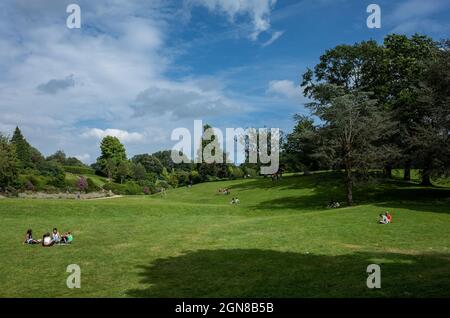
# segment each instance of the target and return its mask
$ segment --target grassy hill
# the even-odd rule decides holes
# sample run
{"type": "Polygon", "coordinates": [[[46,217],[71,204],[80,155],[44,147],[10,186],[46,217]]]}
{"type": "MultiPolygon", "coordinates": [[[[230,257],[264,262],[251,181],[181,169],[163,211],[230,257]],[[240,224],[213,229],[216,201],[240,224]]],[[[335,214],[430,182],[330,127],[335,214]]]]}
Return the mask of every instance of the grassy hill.
{"type": "Polygon", "coordinates": [[[330,199],[345,201],[337,174],[321,173],[310,176],[288,176],[276,183],[267,178],[208,183],[167,191],[166,195],[124,197],[118,199],[85,201],[0,199],[0,249],[2,253],[0,260],[0,296],[55,297],[347,297],[450,297],[450,188],[440,187],[425,189],[414,183],[395,181],[360,185],[354,195],[359,206],[334,209],[325,208],[330,199]],[[21,243],[26,229],[32,228],[36,238],[55,226],[62,231],[73,230],[75,238],[73,245],[44,248],[40,246],[26,246],[21,243]],[[370,290],[366,287],[366,267],[373,263],[381,265],[382,289],[370,290]],[[81,289],[70,290],[66,286],[66,266],[74,263],[81,266],[81,289]],[[395,219],[391,225],[377,225],[377,215],[389,209],[395,219]],[[228,197],[218,193],[218,188],[230,187],[231,193],[228,197]],[[229,199],[237,196],[242,203],[238,206],[229,205],[229,199]]]}

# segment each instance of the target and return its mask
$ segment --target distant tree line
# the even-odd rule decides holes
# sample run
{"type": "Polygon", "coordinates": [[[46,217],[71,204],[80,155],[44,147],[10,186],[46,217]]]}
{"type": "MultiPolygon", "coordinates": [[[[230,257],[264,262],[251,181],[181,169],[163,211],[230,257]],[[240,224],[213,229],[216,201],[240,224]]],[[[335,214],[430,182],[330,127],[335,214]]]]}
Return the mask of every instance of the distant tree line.
{"type": "MultiPolygon", "coordinates": [[[[208,181],[242,178],[249,175],[256,176],[255,170],[248,168],[242,168],[230,163],[214,163],[210,164],[202,163],[195,164],[185,156],[184,163],[175,164],[172,159],[172,150],[159,151],[152,154],[139,154],[128,159],[125,147],[117,137],[107,136],[100,142],[100,154],[95,163],[90,166],[73,157],[69,157],[61,150],[45,158],[36,148],[30,145],[17,126],[10,139],[0,134],[0,192],[6,192],[12,194],[22,191],[87,191],[109,190],[119,194],[149,194],[161,191],[162,188],[175,188],[181,186],[186,186],[208,181]],[[93,174],[106,178],[108,182],[100,188],[92,179],[93,174]],[[68,172],[78,177],[74,180],[66,177],[68,172]]],[[[214,140],[214,136],[210,141],[202,141],[204,147],[214,140]]],[[[204,126],[206,130],[210,126],[204,126]]]]}

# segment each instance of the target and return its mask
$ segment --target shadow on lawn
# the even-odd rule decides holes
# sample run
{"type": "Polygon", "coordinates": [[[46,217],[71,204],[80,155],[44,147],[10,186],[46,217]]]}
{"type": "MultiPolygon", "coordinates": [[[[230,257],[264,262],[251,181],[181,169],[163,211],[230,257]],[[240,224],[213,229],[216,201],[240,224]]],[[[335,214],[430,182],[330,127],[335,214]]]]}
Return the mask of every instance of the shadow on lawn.
{"type": "MultiPolygon", "coordinates": [[[[338,201],[345,205],[346,199],[345,190],[342,179],[342,174],[336,173],[321,173],[309,176],[304,176],[286,177],[279,181],[273,182],[269,179],[260,179],[232,186],[232,190],[237,191],[241,191],[258,188],[262,190],[267,189],[276,189],[281,191],[281,196],[283,190],[307,190],[310,192],[306,195],[299,192],[299,195],[291,196],[286,196],[274,199],[259,202],[250,208],[261,210],[298,209],[317,210],[322,210],[332,201],[338,201]]],[[[354,199],[356,205],[367,204],[373,204],[388,208],[410,208],[415,211],[425,205],[427,211],[436,212],[450,213],[450,188],[440,187],[422,187],[414,183],[395,180],[382,180],[374,180],[370,183],[360,183],[355,186],[354,191],[354,199]]]]}
{"type": "Polygon", "coordinates": [[[392,253],[372,253],[360,252],[348,255],[332,256],[318,255],[255,249],[239,249],[223,250],[201,250],[163,259],[158,259],[148,265],[140,266],[142,288],[128,291],[127,295],[131,297],[283,297],[291,298],[298,297],[450,297],[450,254],[409,255],[392,253]],[[382,289],[371,290],[366,287],[366,269],[369,264],[380,264],[381,270],[382,289]]]}

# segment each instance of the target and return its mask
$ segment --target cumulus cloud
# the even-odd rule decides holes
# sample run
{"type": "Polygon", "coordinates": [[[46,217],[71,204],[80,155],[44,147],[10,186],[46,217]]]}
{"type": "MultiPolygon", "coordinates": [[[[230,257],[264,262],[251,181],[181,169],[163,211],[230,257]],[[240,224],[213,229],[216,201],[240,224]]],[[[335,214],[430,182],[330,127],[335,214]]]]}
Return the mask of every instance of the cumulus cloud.
{"type": "Polygon", "coordinates": [[[270,21],[270,15],[278,0],[184,0],[190,6],[203,6],[212,12],[218,12],[226,15],[233,23],[237,17],[244,16],[250,19],[252,26],[252,31],[249,37],[253,40],[257,40],[259,35],[263,32],[269,30],[271,26],[270,21]]]}
{"type": "Polygon", "coordinates": [[[267,90],[267,93],[281,96],[285,98],[294,99],[298,99],[302,97],[301,91],[300,88],[295,85],[294,82],[287,80],[274,80],[269,82],[269,86],[267,90]]]}
{"type": "Polygon", "coordinates": [[[75,82],[73,74],[70,75],[63,79],[52,79],[45,83],[38,85],[37,88],[40,91],[44,93],[51,94],[55,94],[59,92],[70,88],[75,86],[75,82]]]}
{"type": "Polygon", "coordinates": [[[87,138],[94,138],[100,140],[107,136],[117,137],[120,141],[126,143],[141,142],[145,140],[145,138],[143,134],[135,132],[129,132],[124,130],[116,129],[107,129],[103,130],[98,128],[92,128],[81,135],[82,137],[87,138]]]}
{"type": "Polygon", "coordinates": [[[199,116],[205,116],[218,115],[233,111],[236,107],[235,103],[217,90],[207,90],[191,84],[183,83],[165,83],[165,84],[150,87],[139,93],[133,106],[136,116],[144,116],[148,114],[158,115],[169,114],[173,120],[185,118],[195,118],[199,116]]]}

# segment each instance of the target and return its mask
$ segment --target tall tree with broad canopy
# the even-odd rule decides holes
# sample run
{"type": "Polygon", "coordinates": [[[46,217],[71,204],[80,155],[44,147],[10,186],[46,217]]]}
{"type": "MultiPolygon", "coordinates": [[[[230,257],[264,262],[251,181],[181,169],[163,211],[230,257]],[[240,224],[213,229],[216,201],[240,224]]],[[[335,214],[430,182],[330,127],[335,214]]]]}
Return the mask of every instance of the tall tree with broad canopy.
{"type": "Polygon", "coordinates": [[[0,134],[0,187],[4,188],[5,187],[11,186],[18,177],[19,165],[19,161],[17,157],[15,146],[9,142],[8,138],[0,134]]]}
{"type": "Polygon", "coordinates": [[[321,169],[326,164],[315,155],[320,145],[320,139],[317,133],[319,128],[314,124],[314,120],[310,117],[303,115],[295,115],[294,119],[296,122],[293,132],[287,135],[283,144],[283,152],[284,158],[283,163],[295,171],[302,171],[307,172],[321,169]]]}
{"type": "Polygon", "coordinates": [[[434,58],[427,63],[427,68],[420,86],[415,93],[418,96],[417,103],[421,116],[410,128],[411,132],[408,136],[407,144],[410,145],[409,152],[415,154],[416,160],[418,160],[423,168],[422,173],[422,185],[428,186],[432,185],[431,178],[433,174],[437,176],[448,175],[450,168],[450,40],[441,42],[440,49],[436,54],[434,58]]]}
{"type": "Polygon", "coordinates": [[[113,176],[113,175],[117,170],[118,165],[123,161],[127,160],[126,152],[125,148],[118,138],[110,136],[106,136],[101,142],[100,147],[101,152],[101,156],[97,160],[97,165],[102,172],[107,175],[110,180],[113,176]]]}
{"type": "Polygon", "coordinates": [[[415,162],[419,167],[423,167],[423,159],[416,157],[417,154],[410,143],[415,133],[415,126],[421,122],[424,115],[423,109],[419,104],[420,93],[418,89],[423,81],[427,67],[427,63],[432,60],[439,50],[438,44],[430,38],[426,36],[416,34],[410,37],[403,35],[392,34],[387,36],[384,41],[384,46],[386,54],[385,68],[386,88],[385,94],[377,97],[385,101],[385,107],[392,111],[397,122],[399,134],[395,139],[396,144],[402,149],[401,158],[400,162],[404,164],[404,180],[408,182],[411,178],[411,168],[415,162]]]}
{"type": "Polygon", "coordinates": [[[324,84],[320,91],[325,91],[332,96],[328,103],[314,102],[307,105],[313,112],[317,116],[322,120],[322,124],[318,131],[321,139],[321,145],[317,150],[317,155],[324,158],[335,166],[345,170],[345,183],[348,206],[353,205],[353,187],[355,179],[355,172],[366,172],[370,169],[379,167],[379,163],[383,161],[389,147],[384,141],[389,138],[392,131],[392,122],[386,112],[380,112],[376,100],[370,98],[370,94],[360,91],[347,92],[345,88],[334,85],[324,84]]]}

